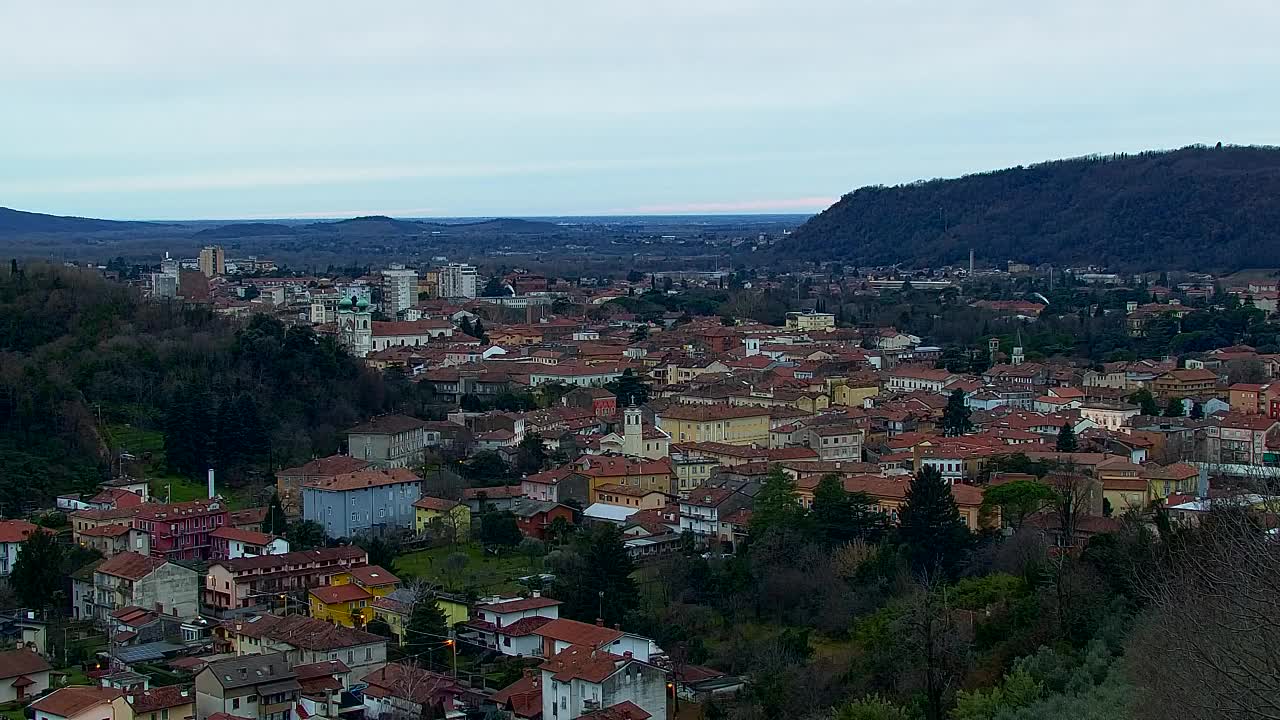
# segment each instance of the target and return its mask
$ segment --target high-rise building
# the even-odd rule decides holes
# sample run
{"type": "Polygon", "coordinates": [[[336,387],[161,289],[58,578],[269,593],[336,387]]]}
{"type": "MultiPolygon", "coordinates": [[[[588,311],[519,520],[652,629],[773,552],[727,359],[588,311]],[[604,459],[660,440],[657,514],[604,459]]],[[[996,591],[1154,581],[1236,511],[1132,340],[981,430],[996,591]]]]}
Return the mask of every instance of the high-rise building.
{"type": "Polygon", "coordinates": [[[418,276],[416,271],[412,269],[406,269],[403,265],[393,264],[387,269],[381,271],[383,287],[383,308],[386,313],[393,316],[397,316],[415,304],[417,300],[417,286],[418,276]]]}
{"type": "Polygon", "coordinates": [[[200,252],[198,263],[200,271],[207,277],[211,277],[220,276],[225,274],[225,256],[222,246],[205,246],[200,252]]]}
{"type": "Polygon", "coordinates": [[[440,298],[475,298],[477,294],[477,271],[475,267],[467,264],[451,263],[440,269],[440,298]]]}

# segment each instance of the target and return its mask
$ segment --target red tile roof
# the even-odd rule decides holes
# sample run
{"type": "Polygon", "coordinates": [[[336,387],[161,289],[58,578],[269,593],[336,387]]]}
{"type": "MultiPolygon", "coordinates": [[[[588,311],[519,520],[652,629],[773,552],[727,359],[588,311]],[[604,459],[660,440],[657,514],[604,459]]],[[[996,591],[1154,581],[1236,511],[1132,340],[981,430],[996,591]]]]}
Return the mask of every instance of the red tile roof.
{"type": "Polygon", "coordinates": [[[277,472],[277,476],[330,476],[358,471],[366,469],[370,466],[369,462],[357,458],[341,455],[335,455],[327,457],[315,459],[300,466],[283,470],[277,472]]]}
{"type": "Polygon", "coordinates": [[[593,683],[600,683],[619,670],[619,663],[627,659],[622,656],[596,649],[590,646],[572,645],[551,657],[541,665],[541,669],[552,673],[553,679],[559,682],[570,682],[576,678],[593,683]]]}
{"type": "Polygon", "coordinates": [[[354,580],[365,586],[371,586],[375,587],[392,584],[397,584],[401,581],[396,576],[380,566],[374,565],[369,565],[350,569],[348,572],[354,580]]]}
{"type": "Polygon", "coordinates": [[[124,552],[113,556],[97,567],[96,572],[124,578],[136,581],[150,574],[167,562],[162,559],[138,554],[131,552],[124,552]]]}
{"type": "Polygon", "coordinates": [[[30,707],[36,711],[64,718],[68,718],[101,704],[106,704],[123,695],[123,690],[93,686],[73,686],[60,689],[32,703],[30,707]]]}
{"type": "Polygon", "coordinates": [[[596,648],[609,644],[620,638],[623,634],[620,630],[563,618],[559,618],[539,629],[537,634],[543,637],[570,644],[596,648]]]}
{"type": "Polygon", "coordinates": [[[359,585],[351,584],[325,586],[311,589],[310,594],[316,597],[321,602],[327,605],[372,599],[373,595],[359,585]]]}
{"type": "Polygon", "coordinates": [[[407,483],[420,483],[422,479],[406,468],[366,470],[313,480],[306,483],[306,487],[333,492],[340,492],[407,483]]]}
{"type": "Polygon", "coordinates": [[[20,649],[0,652],[0,679],[5,679],[42,672],[49,671],[52,667],[41,657],[30,650],[20,649]]]}
{"type": "Polygon", "coordinates": [[[475,607],[476,611],[484,611],[496,614],[506,614],[562,605],[561,601],[545,597],[531,597],[490,604],[482,604],[475,607]]]}
{"type": "Polygon", "coordinates": [[[195,697],[191,689],[181,686],[174,685],[168,686],[154,687],[144,691],[132,693],[129,697],[133,698],[131,705],[135,714],[141,714],[153,712],[167,708],[171,708],[194,703],[195,697]]]}
{"type": "Polygon", "coordinates": [[[525,675],[520,679],[495,693],[491,700],[501,708],[508,709],[519,718],[530,718],[542,715],[542,701],[541,678],[540,674],[532,671],[526,671],[525,675]]]}
{"type": "Polygon", "coordinates": [[[415,508],[432,511],[442,512],[446,512],[451,510],[459,505],[457,501],[427,496],[422,497],[413,504],[415,508]]]}
{"type": "Polygon", "coordinates": [[[549,623],[553,622],[553,618],[538,616],[534,616],[520,619],[508,625],[496,628],[498,634],[514,637],[522,637],[534,634],[541,628],[549,623]]]}
{"type": "Polygon", "coordinates": [[[647,720],[653,716],[629,700],[623,702],[601,709],[585,713],[579,716],[579,720],[647,720]]]}
{"type": "Polygon", "coordinates": [[[263,546],[269,544],[273,541],[274,537],[269,534],[245,530],[233,527],[222,527],[210,533],[210,537],[242,542],[247,544],[263,546]]]}
{"type": "Polygon", "coordinates": [[[5,520],[0,522],[0,543],[18,543],[23,541],[29,537],[31,533],[35,531],[38,526],[22,520],[5,520]]]}

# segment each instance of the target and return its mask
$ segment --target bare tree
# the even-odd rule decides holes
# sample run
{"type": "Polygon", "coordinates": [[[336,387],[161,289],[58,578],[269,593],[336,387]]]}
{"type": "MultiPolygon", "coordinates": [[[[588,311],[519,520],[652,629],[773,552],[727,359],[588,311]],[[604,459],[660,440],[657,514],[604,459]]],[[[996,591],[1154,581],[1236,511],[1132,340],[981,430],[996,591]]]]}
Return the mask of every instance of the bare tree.
{"type": "Polygon", "coordinates": [[[1167,544],[1168,556],[1162,572],[1142,585],[1151,608],[1133,635],[1128,655],[1135,664],[1134,679],[1144,697],[1137,705],[1139,716],[1156,718],[1176,715],[1193,720],[1227,718],[1280,719],[1280,574],[1280,547],[1266,530],[1268,518],[1275,518],[1275,508],[1258,507],[1255,502],[1235,502],[1213,508],[1198,527],[1181,529],[1167,544]]]}
{"type": "Polygon", "coordinates": [[[948,605],[945,587],[940,580],[926,575],[921,578],[919,585],[898,625],[903,649],[913,661],[902,668],[903,685],[923,691],[925,698],[925,715],[928,720],[943,720],[952,697],[970,662],[970,643],[967,637],[966,624],[958,611],[948,605]]]}

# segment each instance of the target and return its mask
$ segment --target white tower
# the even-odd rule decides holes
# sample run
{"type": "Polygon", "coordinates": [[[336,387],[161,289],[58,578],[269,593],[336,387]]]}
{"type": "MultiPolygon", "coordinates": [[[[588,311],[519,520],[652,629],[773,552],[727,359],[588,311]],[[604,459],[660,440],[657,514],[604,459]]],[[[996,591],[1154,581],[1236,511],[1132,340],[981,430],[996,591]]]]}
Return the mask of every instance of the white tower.
{"type": "Polygon", "coordinates": [[[355,357],[366,357],[372,350],[371,310],[368,300],[361,298],[345,298],[339,302],[337,312],[338,336],[339,342],[355,357]]]}
{"type": "Polygon", "coordinates": [[[633,405],[624,409],[623,444],[623,451],[626,456],[638,457],[643,455],[643,432],[642,413],[641,409],[633,405]]]}

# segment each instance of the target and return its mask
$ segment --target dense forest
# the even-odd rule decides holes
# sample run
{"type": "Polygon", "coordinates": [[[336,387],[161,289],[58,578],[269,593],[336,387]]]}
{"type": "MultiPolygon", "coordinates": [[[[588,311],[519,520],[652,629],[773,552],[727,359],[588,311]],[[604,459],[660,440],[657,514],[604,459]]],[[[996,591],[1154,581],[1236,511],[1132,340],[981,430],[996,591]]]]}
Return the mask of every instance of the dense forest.
{"type": "Polygon", "coordinates": [[[12,266],[0,270],[0,511],[11,516],[32,505],[48,505],[58,493],[90,490],[106,477],[121,448],[113,448],[103,432],[106,427],[128,427],[163,434],[168,472],[195,479],[212,466],[233,486],[266,477],[273,468],[338,450],[339,431],[374,413],[391,410],[420,412],[431,399],[417,396],[426,389],[394,376],[381,376],[365,369],[329,339],[261,315],[238,327],[214,315],[209,309],[143,301],[134,288],[107,282],[94,273],[50,265],[12,266]]]}
{"type": "Polygon", "coordinates": [[[1223,270],[1275,266],[1280,237],[1280,149],[1265,147],[1190,147],[1174,151],[1070,159],[944,180],[935,180],[892,187],[874,186],[857,189],[798,229],[790,239],[777,247],[779,256],[819,261],[840,258],[862,265],[908,264],[916,267],[965,263],[971,247],[982,261],[999,265],[1010,259],[1036,263],[1101,265],[1113,268],[1223,270]]]}

